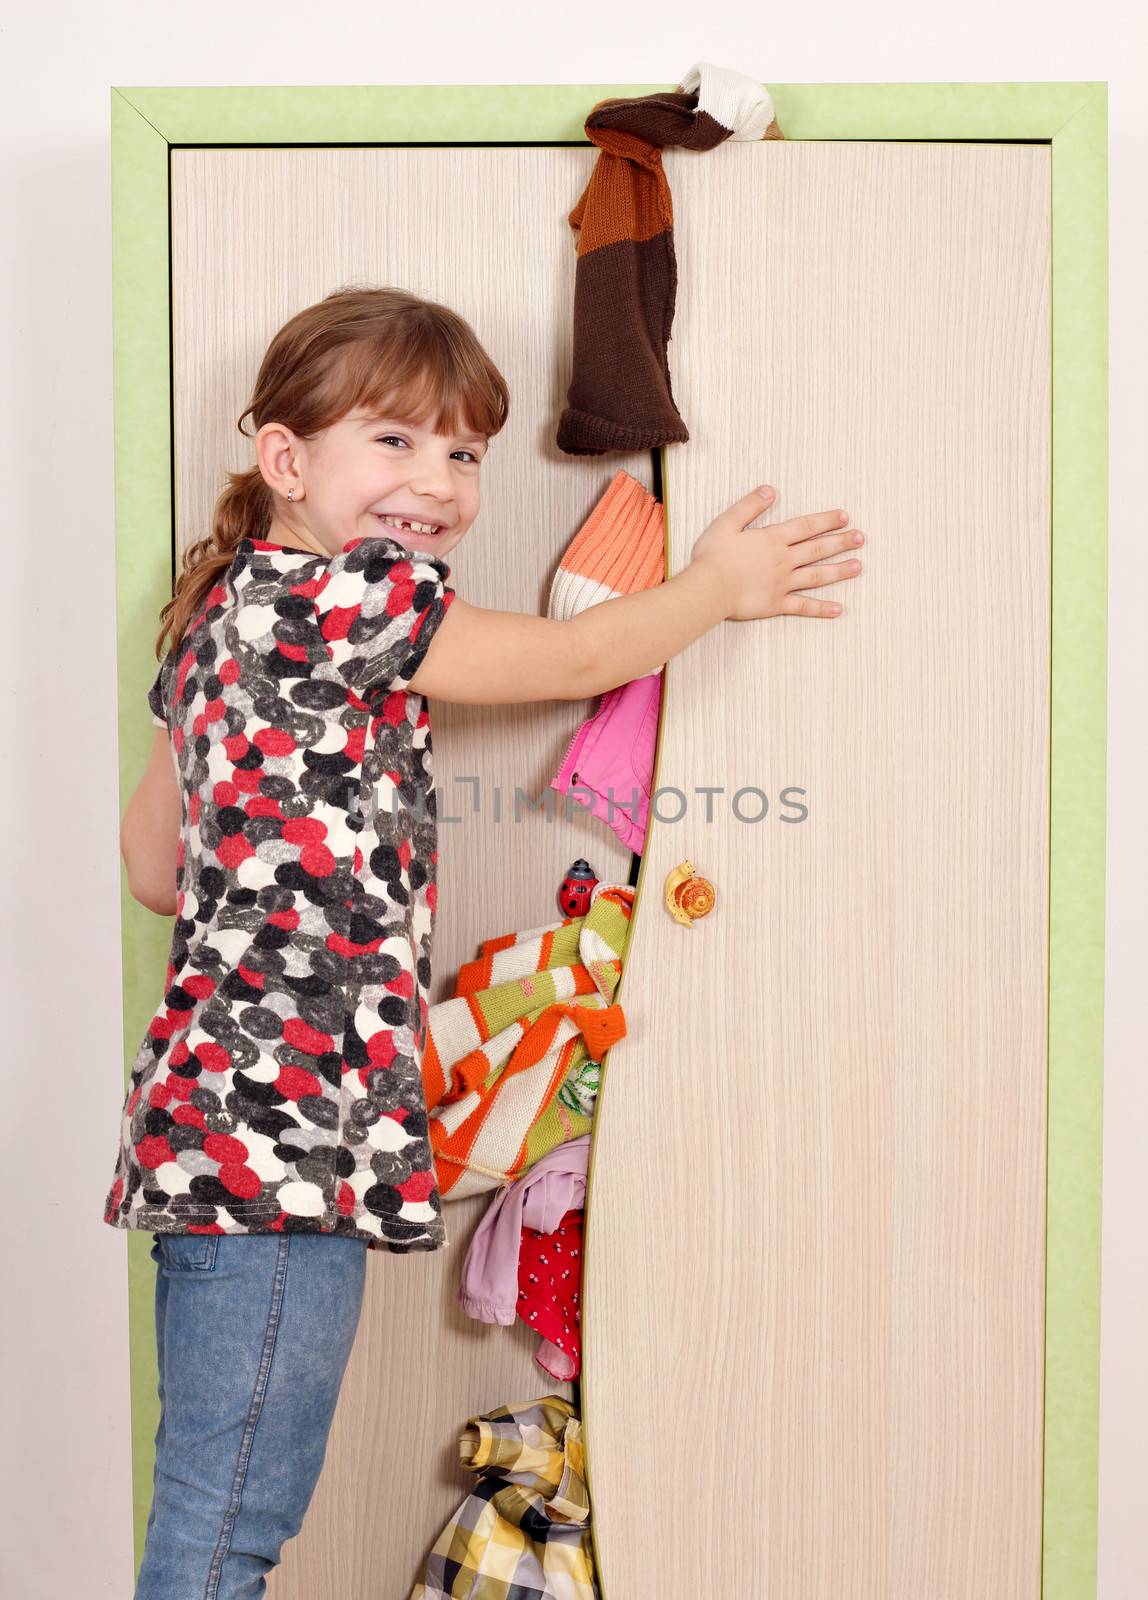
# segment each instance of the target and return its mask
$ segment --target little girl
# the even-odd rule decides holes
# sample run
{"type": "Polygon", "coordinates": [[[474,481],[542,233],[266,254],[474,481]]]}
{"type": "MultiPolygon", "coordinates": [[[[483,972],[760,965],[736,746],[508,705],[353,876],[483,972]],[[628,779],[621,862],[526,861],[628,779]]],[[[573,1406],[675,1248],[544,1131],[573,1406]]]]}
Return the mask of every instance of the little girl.
{"type": "Polygon", "coordinates": [[[359,1318],[367,1250],[433,1250],[447,1244],[422,1084],[435,909],[436,815],[428,699],[485,704],[588,699],[654,670],[722,619],[835,615],[841,608],[798,592],[852,576],[857,564],[826,561],[861,538],[835,510],[746,531],[774,497],[757,488],[718,517],[695,542],[688,567],[656,588],[604,602],[564,621],[474,607],[454,594],[447,559],[479,515],[481,462],[508,415],[508,387],[466,322],[446,307],[394,289],[350,289],[303,310],[278,331],[261,363],[251,404],[257,465],[230,478],[215,508],[210,535],[189,547],[156,647],[171,639],[147,698],[157,730],[148,768],[123,817],[122,848],[134,898],[175,921],[163,999],[136,1056],[123,1106],[119,1155],[104,1214],[109,1225],[152,1231],[160,1408],[153,1500],[135,1600],[234,1600],[262,1595],[283,1543],[299,1531],[323,1462],[329,1428],[359,1318]]]}

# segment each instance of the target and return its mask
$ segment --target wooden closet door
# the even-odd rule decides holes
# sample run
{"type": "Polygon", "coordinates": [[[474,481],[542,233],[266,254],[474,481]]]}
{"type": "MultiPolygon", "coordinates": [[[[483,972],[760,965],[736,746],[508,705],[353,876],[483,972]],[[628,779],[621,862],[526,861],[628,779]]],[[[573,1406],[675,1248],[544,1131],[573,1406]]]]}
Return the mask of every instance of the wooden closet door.
{"type": "MultiPolygon", "coordinates": [[[[650,822],[620,999],[629,1033],[611,1052],[598,1102],[586,1223],[583,1408],[604,1600],[844,1600],[1036,1600],[1040,1596],[1050,648],[1050,154],[1048,145],[772,142],[667,156],[680,280],[669,366],[691,440],[664,450],[672,571],[680,571],[707,522],[762,480],[778,486],[778,501],[758,525],[840,506],[865,533],[861,578],[808,592],[845,604],[837,621],[788,617],[716,628],[668,665],[656,784],[685,791],[683,820],[650,822]],[[686,857],[716,886],[716,909],[686,930],[661,905],[665,874],[686,857]],[[707,823],[703,785],[723,785],[707,823]]],[[[668,793],[657,814],[674,818],[681,803],[668,793]]]]}
{"type": "MultiPolygon", "coordinates": [[[[404,287],[449,305],[467,318],[511,386],[511,414],[483,466],[483,511],[450,560],[453,586],[472,604],[544,615],[560,556],[619,468],[650,484],[650,455],[570,458],[552,442],[569,380],[575,245],[566,218],[589,176],[595,152],[583,148],[180,149],[172,152],[174,361],[178,538],[181,546],[203,534],[226,467],[248,466],[255,458],[234,431],[264,349],[277,328],[298,309],[351,282],[404,287]]],[[[458,1466],[458,1437],[468,1417],[500,1405],[570,1391],[533,1363],[539,1339],[522,1324],[498,1328],[470,1320],[454,1299],[469,1241],[490,1194],[445,1204],[449,1246],[433,1254],[370,1254],[364,1311],[318,1487],[304,1527],[268,1586],[278,1600],[405,1600],[438,1533],[475,1480],[458,1466]]],[[[474,958],[480,940],[560,920],[555,894],[573,859],[584,855],[604,880],[628,883],[632,857],[605,825],[555,793],[552,817],[524,810],[515,822],[515,788],[533,800],[543,796],[574,732],[596,701],[493,707],[430,704],[441,837],[432,998],[448,997],[459,963],[474,958]]]]}

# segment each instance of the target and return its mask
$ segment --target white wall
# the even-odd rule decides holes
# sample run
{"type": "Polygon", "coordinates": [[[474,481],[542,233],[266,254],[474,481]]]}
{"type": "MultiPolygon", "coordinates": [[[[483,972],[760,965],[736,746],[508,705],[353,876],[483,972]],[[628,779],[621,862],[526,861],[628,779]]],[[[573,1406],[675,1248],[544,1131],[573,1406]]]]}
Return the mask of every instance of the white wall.
{"type": "Polygon", "coordinates": [[[153,85],[574,82],[674,84],[697,59],[733,66],[770,83],[1108,81],[1110,97],[1110,278],[1111,356],[1109,846],[1099,1594],[1102,1600],[1139,1600],[1148,1585],[1148,1372],[1148,1290],[1144,1240],[1148,1214],[1148,984],[1144,983],[1147,783],[1143,698],[1148,675],[1148,637],[1139,602],[1148,588],[1144,508],[1148,501],[1144,197],[1148,108],[1142,91],[1148,34],[1143,10],[1105,0],[1082,9],[1063,0],[970,0],[943,19],[911,0],[865,6],[826,0],[816,9],[714,0],[701,27],[650,0],[582,0],[575,15],[525,0],[394,8],[345,0],[335,13],[302,0],[263,6],[64,3],[0,14],[3,386],[0,392],[0,510],[5,581],[3,690],[14,715],[0,785],[4,898],[3,1199],[0,1268],[3,1357],[0,1588],[22,1600],[131,1595],[131,1548],[124,1236],[101,1223],[122,1088],[118,891],[111,337],[109,86],[153,85]]]}

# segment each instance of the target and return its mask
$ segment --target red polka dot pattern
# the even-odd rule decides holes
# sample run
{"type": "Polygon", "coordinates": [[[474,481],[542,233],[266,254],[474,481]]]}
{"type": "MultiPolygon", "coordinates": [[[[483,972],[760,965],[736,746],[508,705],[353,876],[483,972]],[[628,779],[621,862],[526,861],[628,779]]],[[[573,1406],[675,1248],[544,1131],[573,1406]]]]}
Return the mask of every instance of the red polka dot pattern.
{"type": "Polygon", "coordinates": [[[247,537],[160,668],[147,698],[155,724],[168,728],[182,792],[183,822],[176,866],[177,907],[163,997],[135,1058],[122,1110],[119,1153],[103,1219],[113,1226],[179,1233],[251,1233],[295,1229],[351,1235],[395,1252],[436,1249],[447,1243],[429,1138],[422,1077],[435,907],[437,824],[430,725],[425,699],[408,687],[454,597],[447,564],[387,537],[355,538],[333,559],[247,537]]]}
{"type": "Polygon", "coordinates": [[[546,1234],[524,1226],[521,1231],[516,1311],[519,1318],[561,1350],[573,1367],[568,1377],[577,1377],[580,1370],[580,1313],[584,1216],[582,1208],[574,1208],[564,1214],[555,1232],[546,1234]]]}

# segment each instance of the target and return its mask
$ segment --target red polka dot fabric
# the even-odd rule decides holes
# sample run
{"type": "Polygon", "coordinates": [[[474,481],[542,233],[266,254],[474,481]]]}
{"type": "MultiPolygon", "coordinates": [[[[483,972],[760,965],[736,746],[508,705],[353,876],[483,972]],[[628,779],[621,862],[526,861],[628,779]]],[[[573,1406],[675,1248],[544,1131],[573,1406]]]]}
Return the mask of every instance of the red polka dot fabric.
{"type": "MultiPolygon", "coordinates": [[[[572,1369],[551,1374],[564,1380],[575,1378],[580,1371],[580,1308],[582,1269],[583,1209],[577,1208],[566,1211],[554,1232],[545,1234],[523,1225],[521,1232],[516,1312],[519,1318],[561,1351],[572,1369]]],[[[536,1358],[545,1366],[544,1350],[536,1358]]]]}
{"type": "Polygon", "coordinates": [[[148,697],[154,723],[168,729],[183,802],[175,923],[162,1000],[135,1057],[122,1111],[119,1153],[103,1219],[113,1226],[176,1233],[258,1233],[288,1229],[351,1235],[398,1253],[448,1244],[434,1171],[422,1078],[435,910],[437,831],[431,736],[426,699],[407,688],[453,598],[447,563],[385,537],[361,537],[330,558],[247,537],[158,671],[148,697]]]}

